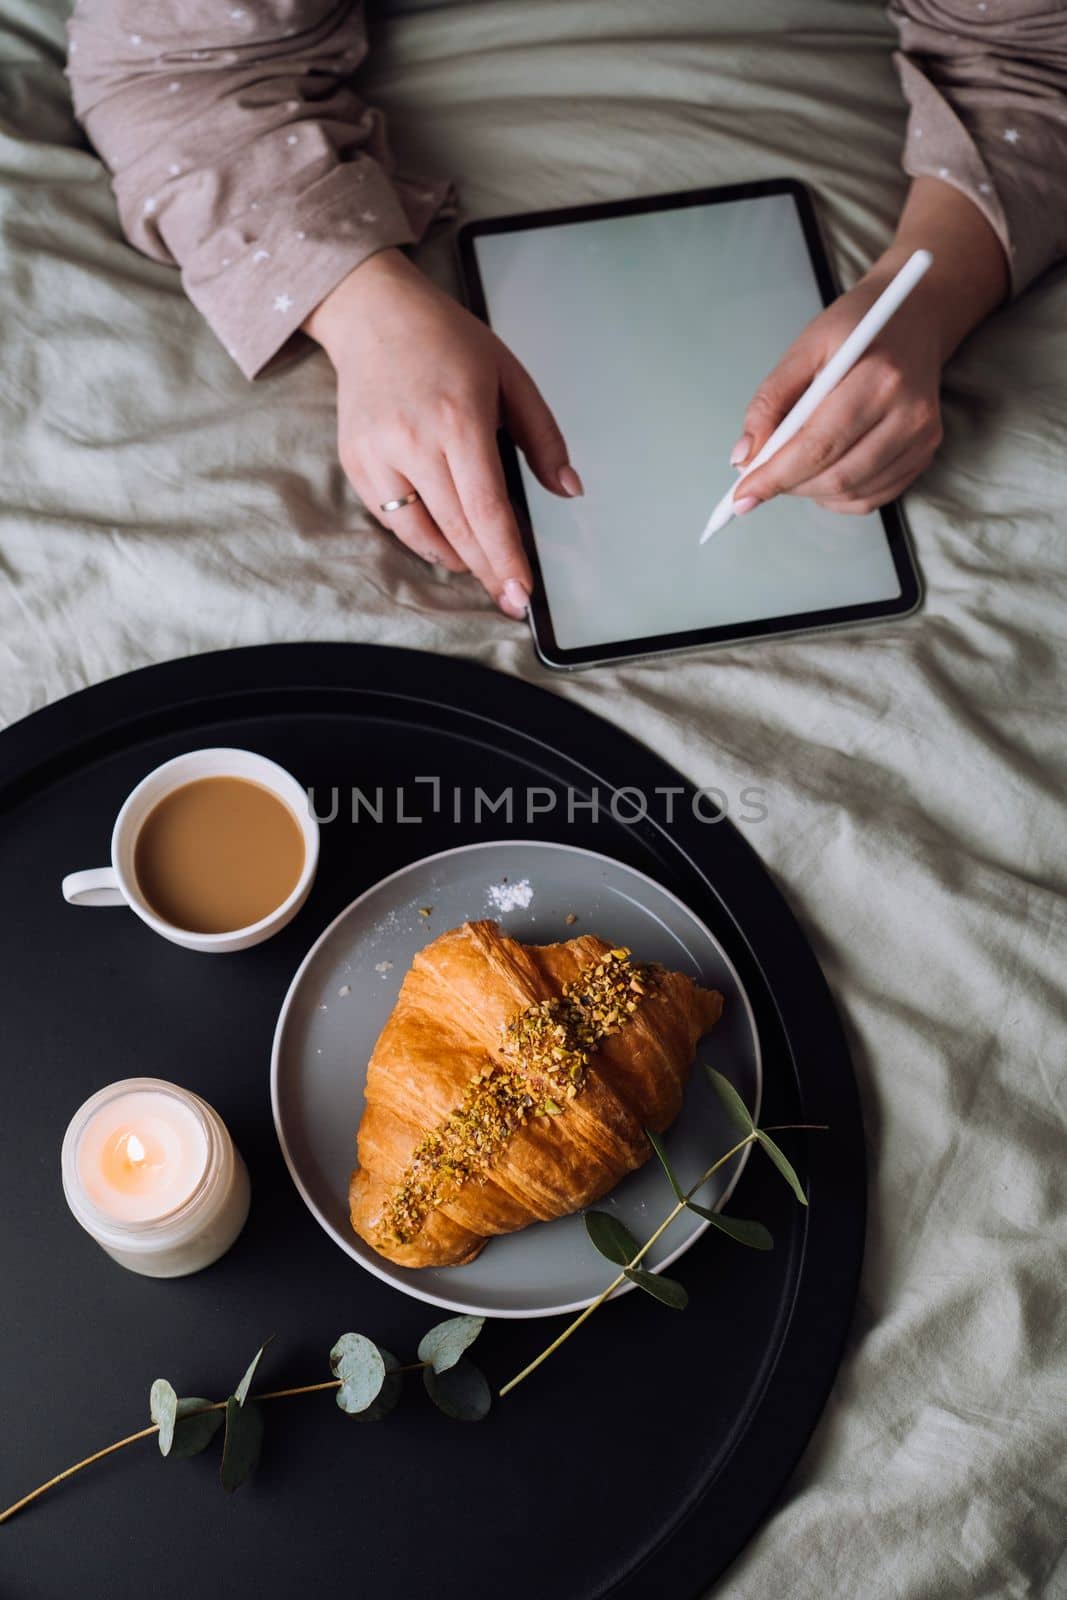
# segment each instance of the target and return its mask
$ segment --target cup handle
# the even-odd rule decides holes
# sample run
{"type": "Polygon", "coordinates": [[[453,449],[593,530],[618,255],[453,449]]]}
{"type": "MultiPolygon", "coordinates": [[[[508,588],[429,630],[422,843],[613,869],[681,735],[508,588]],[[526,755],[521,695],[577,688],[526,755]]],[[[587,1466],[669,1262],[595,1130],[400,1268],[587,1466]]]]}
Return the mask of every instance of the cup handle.
{"type": "Polygon", "coordinates": [[[89,869],[69,874],[63,878],[61,887],[64,899],[72,905],[99,906],[127,905],[127,901],[118,884],[117,876],[111,867],[89,869]]]}

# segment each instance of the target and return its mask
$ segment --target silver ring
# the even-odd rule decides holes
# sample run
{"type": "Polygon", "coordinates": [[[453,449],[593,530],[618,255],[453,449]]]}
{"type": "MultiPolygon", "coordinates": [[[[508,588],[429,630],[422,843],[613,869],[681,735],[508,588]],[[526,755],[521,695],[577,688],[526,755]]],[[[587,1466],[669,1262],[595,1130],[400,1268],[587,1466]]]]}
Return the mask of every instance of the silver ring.
{"type": "Polygon", "coordinates": [[[380,511],[387,513],[393,512],[419,501],[420,497],[417,491],[413,490],[403,497],[392,499],[380,504],[380,511]]]}

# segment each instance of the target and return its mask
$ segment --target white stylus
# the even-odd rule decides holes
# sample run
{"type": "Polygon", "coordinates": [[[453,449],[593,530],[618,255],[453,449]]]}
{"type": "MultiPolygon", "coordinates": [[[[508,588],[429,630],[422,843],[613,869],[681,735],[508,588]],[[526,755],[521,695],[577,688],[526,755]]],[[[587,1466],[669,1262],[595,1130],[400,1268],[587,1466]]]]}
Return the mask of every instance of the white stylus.
{"type": "Polygon", "coordinates": [[[772,433],[754,459],[714,509],[701,536],[701,545],[734,517],[734,498],[750,473],[763,464],[797,433],[821,402],[858,361],[932,264],[933,258],[929,251],[921,249],[914,252],[772,433]]]}

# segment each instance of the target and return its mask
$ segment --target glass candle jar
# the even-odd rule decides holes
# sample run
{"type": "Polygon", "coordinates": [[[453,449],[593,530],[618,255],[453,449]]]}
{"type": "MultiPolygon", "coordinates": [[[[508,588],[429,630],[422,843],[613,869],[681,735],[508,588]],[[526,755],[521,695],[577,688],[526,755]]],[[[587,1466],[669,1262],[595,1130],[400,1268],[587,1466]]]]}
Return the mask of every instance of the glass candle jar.
{"type": "Polygon", "coordinates": [[[95,1093],[75,1114],[64,1137],[61,1160],[64,1193],[75,1219],[116,1262],[142,1275],[163,1278],[192,1274],[216,1260],[233,1244],[247,1217],[251,1195],[247,1170],[222,1120],[210,1105],[191,1092],[156,1078],[135,1078],[118,1082],[95,1093]]]}

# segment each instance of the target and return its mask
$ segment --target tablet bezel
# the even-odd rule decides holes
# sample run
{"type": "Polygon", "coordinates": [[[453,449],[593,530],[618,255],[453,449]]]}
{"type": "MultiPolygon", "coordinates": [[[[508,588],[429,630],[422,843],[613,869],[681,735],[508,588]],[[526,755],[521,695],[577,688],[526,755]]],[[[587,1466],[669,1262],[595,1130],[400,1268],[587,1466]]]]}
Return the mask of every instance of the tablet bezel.
{"type": "MultiPolygon", "coordinates": [[[[534,531],[514,443],[503,429],[498,437],[506,481],[535,579],[529,616],[537,653],[549,667],[574,668],[768,638],[810,633],[910,615],[922,602],[922,585],[899,500],[887,503],[879,511],[901,593],[897,598],[570,648],[561,647],[556,639],[534,531]]],[[[475,250],[475,240],[480,236],[744,200],[774,195],[791,195],[796,206],[810,260],[824,306],[839,293],[823,242],[813,201],[807,187],[797,179],[781,178],[469,221],[458,230],[457,244],[461,274],[469,309],[491,327],[486,297],[475,250]]]]}

